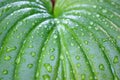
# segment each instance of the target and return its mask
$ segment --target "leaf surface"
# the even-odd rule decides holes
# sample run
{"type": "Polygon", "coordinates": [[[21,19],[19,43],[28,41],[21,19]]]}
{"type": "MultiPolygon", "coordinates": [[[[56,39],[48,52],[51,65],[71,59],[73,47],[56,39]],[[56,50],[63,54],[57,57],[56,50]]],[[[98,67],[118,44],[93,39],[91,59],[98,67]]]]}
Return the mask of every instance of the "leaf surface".
{"type": "Polygon", "coordinates": [[[50,0],[1,0],[0,3],[0,61],[0,80],[119,80],[120,78],[120,0],[56,0],[54,7],[52,9],[52,4],[50,0]]]}

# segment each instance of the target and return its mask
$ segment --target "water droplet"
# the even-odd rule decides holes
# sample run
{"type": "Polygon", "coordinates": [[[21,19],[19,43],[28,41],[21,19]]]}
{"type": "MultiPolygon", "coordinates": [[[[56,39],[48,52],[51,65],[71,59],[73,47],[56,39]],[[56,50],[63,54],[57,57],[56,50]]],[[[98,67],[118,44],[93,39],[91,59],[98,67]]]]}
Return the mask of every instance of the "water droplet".
{"type": "Polygon", "coordinates": [[[93,25],[95,23],[91,22],[90,21],[90,25],[93,25]]]}
{"type": "Polygon", "coordinates": [[[118,39],[120,39],[120,36],[117,36],[118,39]]]}
{"type": "Polygon", "coordinates": [[[21,37],[19,36],[15,37],[18,39],[21,37]]]}
{"type": "Polygon", "coordinates": [[[61,55],[60,58],[62,61],[64,59],[63,55],[61,55]]]}
{"type": "Polygon", "coordinates": [[[32,26],[36,25],[34,24],[36,23],[32,23],[32,26]]]}
{"type": "Polygon", "coordinates": [[[87,27],[90,29],[93,27],[89,26],[87,27]]]}
{"type": "Polygon", "coordinates": [[[98,6],[94,5],[93,4],[93,8],[96,8],[98,6]]]}
{"type": "Polygon", "coordinates": [[[11,56],[5,56],[4,59],[5,60],[7,61],[11,59],[11,56]]]}
{"type": "Polygon", "coordinates": [[[98,30],[100,28],[96,27],[95,26],[95,30],[98,30]]]}
{"type": "Polygon", "coordinates": [[[29,48],[33,48],[33,46],[31,45],[29,45],[29,48]]]}
{"type": "Polygon", "coordinates": [[[52,66],[51,65],[47,63],[48,64],[44,64],[44,66],[47,70],[48,72],[52,72],[52,66]]]}
{"type": "Polygon", "coordinates": [[[56,49],[52,48],[51,47],[50,52],[54,52],[55,50],[56,49]]]}
{"type": "Polygon", "coordinates": [[[55,38],[53,39],[57,39],[58,36],[56,34],[53,36],[55,38]]]}
{"type": "Polygon", "coordinates": [[[80,35],[84,36],[86,34],[83,33],[80,35]]]}
{"type": "Polygon", "coordinates": [[[53,56],[52,54],[50,57],[51,60],[54,60],[55,58],[54,54],[53,56]]]}
{"type": "Polygon", "coordinates": [[[71,46],[74,46],[74,43],[71,43],[71,46]]]}
{"type": "Polygon", "coordinates": [[[100,17],[100,15],[98,14],[96,14],[96,17],[100,17]]]}
{"type": "Polygon", "coordinates": [[[46,80],[50,80],[50,76],[47,74],[45,75],[43,75],[43,79],[46,80]]]}
{"type": "Polygon", "coordinates": [[[85,44],[88,45],[88,41],[84,41],[85,44]]]}
{"type": "Polygon", "coordinates": [[[16,45],[15,47],[9,48],[8,47],[6,51],[9,52],[10,52],[17,49],[16,45]]]}
{"type": "Polygon", "coordinates": [[[105,9],[103,9],[102,12],[105,13],[108,11],[105,9]]]}
{"type": "Polygon", "coordinates": [[[100,70],[104,70],[104,65],[102,64],[100,64],[99,67],[100,70]]]}
{"type": "Polygon", "coordinates": [[[28,68],[32,68],[33,66],[33,64],[28,64],[27,66],[28,68]]]}
{"type": "Polygon", "coordinates": [[[36,75],[36,77],[39,77],[39,72],[37,72],[36,75]]]}
{"type": "Polygon", "coordinates": [[[77,63],[77,67],[80,67],[80,63],[77,63]]]}
{"type": "Polygon", "coordinates": [[[32,57],[35,57],[36,55],[36,53],[35,52],[31,52],[32,57]]]}
{"type": "Polygon", "coordinates": [[[82,74],[81,77],[82,80],[85,80],[85,74],[82,74]]]}
{"type": "Polygon", "coordinates": [[[90,76],[89,80],[90,78],[90,80],[94,80],[93,77],[94,76],[90,76]]]}
{"type": "Polygon", "coordinates": [[[80,59],[80,56],[76,55],[78,56],[74,57],[78,60],[80,59]]]}
{"type": "Polygon", "coordinates": [[[113,63],[118,63],[119,61],[118,56],[115,56],[113,60],[113,63]]]}
{"type": "Polygon", "coordinates": [[[19,64],[20,62],[20,58],[21,60],[20,55],[16,60],[16,64],[19,64]]]}
{"type": "Polygon", "coordinates": [[[8,70],[3,70],[3,72],[1,72],[5,75],[8,74],[8,70]]]}

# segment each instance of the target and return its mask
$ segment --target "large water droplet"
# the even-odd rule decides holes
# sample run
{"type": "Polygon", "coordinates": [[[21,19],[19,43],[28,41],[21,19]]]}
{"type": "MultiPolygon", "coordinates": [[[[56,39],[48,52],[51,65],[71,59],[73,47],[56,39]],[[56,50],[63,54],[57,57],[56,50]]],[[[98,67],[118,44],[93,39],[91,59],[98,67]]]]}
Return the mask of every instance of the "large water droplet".
{"type": "Polygon", "coordinates": [[[35,57],[36,55],[36,53],[35,52],[31,52],[32,57],[35,57]]]}
{"type": "Polygon", "coordinates": [[[11,59],[11,56],[5,56],[4,59],[5,60],[7,61],[11,59]]]}
{"type": "Polygon", "coordinates": [[[52,66],[51,65],[47,63],[48,64],[44,64],[44,66],[47,70],[48,72],[52,72],[52,66]]]}
{"type": "Polygon", "coordinates": [[[15,47],[9,48],[8,47],[6,51],[9,52],[10,52],[17,49],[16,45],[15,47]]]}
{"type": "Polygon", "coordinates": [[[118,56],[115,56],[113,60],[113,64],[114,62],[115,64],[119,62],[118,56]]]}
{"type": "Polygon", "coordinates": [[[55,58],[54,54],[53,56],[52,54],[50,57],[51,60],[54,60],[55,58]]]}
{"type": "Polygon", "coordinates": [[[43,75],[43,79],[46,80],[50,80],[50,76],[47,74],[45,75],[43,75]]]}
{"type": "Polygon", "coordinates": [[[2,73],[5,75],[9,74],[8,73],[8,70],[5,69],[5,71],[4,69],[2,73]]]}
{"type": "Polygon", "coordinates": [[[32,68],[33,66],[33,64],[28,64],[27,66],[28,68],[32,68]]]}
{"type": "Polygon", "coordinates": [[[100,70],[104,70],[104,65],[102,64],[100,64],[99,67],[100,70]]]}

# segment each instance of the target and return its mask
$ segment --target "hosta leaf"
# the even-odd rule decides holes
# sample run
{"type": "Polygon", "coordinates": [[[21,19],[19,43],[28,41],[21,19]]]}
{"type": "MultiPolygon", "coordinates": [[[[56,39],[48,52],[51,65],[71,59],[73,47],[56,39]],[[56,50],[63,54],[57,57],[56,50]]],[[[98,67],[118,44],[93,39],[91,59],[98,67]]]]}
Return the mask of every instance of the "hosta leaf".
{"type": "Polygon", "coordinates": [[[120,78],[120,1],[118,0],[55,0],[55,6],[53,7],[50,0],[1,0],[0,3],[0,61],[0,80],[119,80],[120,78]]]}

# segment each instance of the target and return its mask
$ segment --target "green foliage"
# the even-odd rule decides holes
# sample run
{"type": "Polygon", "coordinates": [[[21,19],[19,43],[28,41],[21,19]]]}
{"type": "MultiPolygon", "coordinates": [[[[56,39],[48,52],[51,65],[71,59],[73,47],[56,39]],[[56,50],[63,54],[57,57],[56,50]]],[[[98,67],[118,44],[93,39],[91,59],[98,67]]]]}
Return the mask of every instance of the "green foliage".
{"type": "Polygon", "coordinates": [[[120,0],[57,0],[53,11],[52,5],[50,0],[0,0],[0,58],[0,80],[120,80],[120,0]]]}

